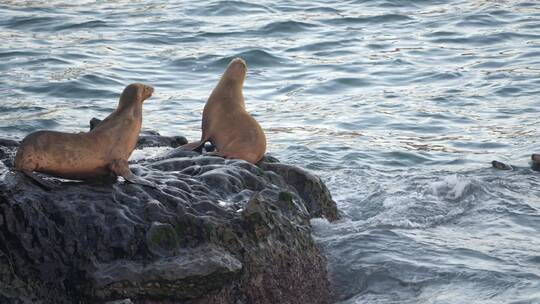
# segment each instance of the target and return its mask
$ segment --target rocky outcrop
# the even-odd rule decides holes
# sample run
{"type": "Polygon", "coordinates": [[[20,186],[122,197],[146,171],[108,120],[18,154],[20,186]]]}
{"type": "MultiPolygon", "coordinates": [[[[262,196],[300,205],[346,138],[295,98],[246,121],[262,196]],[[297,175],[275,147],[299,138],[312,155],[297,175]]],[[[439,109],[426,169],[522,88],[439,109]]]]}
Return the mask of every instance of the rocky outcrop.
{"type": "MultiPolygon", "coordinates": [[[[16,141],[0,140],[0,303],[114,303],[329,303],[329,288],[326,276],[326,262],[311,238],[310,218],[319,217],[335,220],[339,215],[329,192],[319,178],[302,169],[267,158],[255,166],[243,161],[201,155],[191,152],[172,150],[163,157],[142,160],[130,165],[133,172],[158,185],[157,189],[130,184],[120,181],[112,184],[65,181],[44,177],[58,185],[58,189],[46,191],[21,174],[9,171],[17,145],[16,141]]],[[[176,146],[178,141],[160,137],[158,133],[148,133],[153,145],[176,146]]]]}

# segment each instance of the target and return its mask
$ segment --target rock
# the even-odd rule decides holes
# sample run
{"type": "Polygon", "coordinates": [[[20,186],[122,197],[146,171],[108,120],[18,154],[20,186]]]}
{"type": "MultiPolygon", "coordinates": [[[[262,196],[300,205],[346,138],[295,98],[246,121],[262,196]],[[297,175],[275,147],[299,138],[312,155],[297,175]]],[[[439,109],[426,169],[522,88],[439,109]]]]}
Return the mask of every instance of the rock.
{"type": "Polygon", "coordinates": [[[335,203],[332,199],[329,191],[320,178],[298,167],[274,162],[267,162],[263,161],[258,165],[264,170],[274,172],[284,179],[287,184],[292,185],[303,200],[307,207],[311,217],[325,217],[331,221],[337,220],[339,216],[335,203]]]}
{"type": "Polygon", "coordinates": [[[19,146],[19,142],[14,140],[8,139],[4,139],[0,138],[0,146],[5,147],[15,147],[19,146]]]}
{"type": "Polygon", "coordinates": [[[133,302],[129,299],[121,299],[123,300],[118,300],[105,302],[105,304],[133,304],[133,302]]]}
{"type": "Polygon", "coordinates": [[[242,267],[242,263],[228,252],[219,247],[208,245],[204,245],[193,248],[187,248],[179,251],[177,255],[159,259],[152,262],[145,261],[119,260],[98,265],[97,270],[92,273],[93,286],[98,297],[106,297],[112,294],[119,294],[127,296],[144,293],[153,298],[159,297],[163,298],[192,299],[204,297],[208,293],[218,289],[227,282],[238,276],[242,267]]]}
{"type": "MultiPolygon", "coordinates": [[[[45,191],[20,173],[9,171],[18,142],[0,141],[0,303],[189,303],[193,304],[282,303],[330,303],[329,285],[327,281],[326,261],[317,248],[311,236],[310,219],[318,216],[333,220],[338,219],[338,212],[328,190],[319,178],[300,168],[280,163],[277,159],[267,156],[256,166],[240,160],[231,160],[184,151],[131,163],[132,172],[158,185],[159,189],[149,188],[122,182],[101,184],[58,180],[59,189],[45,191]]],[[[170,141],[153,132],[154,144],[172,146],[170,141]]]]}
{"type": "Polygon", "coordinates": [[[14,157],[16,149],[19,145],[19,142],[14,140],[0,138],[0,175],[4,169],[5,170],[7,166],[12,166],[12,162],[11,161],[14,157]]]}

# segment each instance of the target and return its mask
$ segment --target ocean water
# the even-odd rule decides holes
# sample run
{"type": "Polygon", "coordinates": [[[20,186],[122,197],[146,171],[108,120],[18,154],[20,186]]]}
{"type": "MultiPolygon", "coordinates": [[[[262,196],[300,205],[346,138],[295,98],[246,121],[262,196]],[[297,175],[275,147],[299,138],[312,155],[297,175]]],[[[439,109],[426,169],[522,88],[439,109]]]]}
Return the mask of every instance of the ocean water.
{"type": "Polygon", "coordinates": [[[183,135],[192,141],[199,138],[203,104],[229,61],[238,55],[247,61],[249,70],[244,90],[247,108],[266,130],[269,153],[284,162],[303,166],[323,177],[345,217],[337,223],[313,220],[316,240],[327,257],[335,301],[342,304],[449,303],[540,303],[540,173],[528,169],[530,153],[540,152],[538,123],[540,112],[540,1],[361,0],[337,1],[150,1],[11,1],[2,0],[0,8],[0,137],[20,138],[40,128],[75,132],[87,130],[90,117],[104,117],[116,107],[117,99],[124,86],[135,81],[154,85],[156,94],[144,104],[144,127],[168,135],[183,135]],[[516,165],[514,171],[496,171],[489,166],[493,158],[516,165]]]}

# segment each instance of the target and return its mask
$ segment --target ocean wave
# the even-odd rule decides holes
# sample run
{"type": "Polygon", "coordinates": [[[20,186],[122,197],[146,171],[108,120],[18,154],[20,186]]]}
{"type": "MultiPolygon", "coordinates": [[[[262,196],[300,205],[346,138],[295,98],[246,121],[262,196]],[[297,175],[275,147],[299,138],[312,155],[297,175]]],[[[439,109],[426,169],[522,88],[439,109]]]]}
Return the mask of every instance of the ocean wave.
{"type": "Polygon", "coordinates": [[[279,65],[287,61],[287,60],[281,57],[272,54],[264,50],[258,49],[243,51],[233,55],[223,57],[217,60],[213,61],[210,65],[216,67],[226,67],[233,58],[239,57],[243,59],[247,62],[249,68],[250,66],[254,67],[275,66],[279,65]]]}
{"type": "Polygon", "coordinates": [[[259,4],[252,3],[241,1],[218,1],[207,5],[201,6],[196,9],[189,10],[189,12],[197,15],[206,16],[208,15],[213,16],[230,16],[250,14],[256,14],[271,13],[275,11],[267,6],[259,4]]]}
{"type": "Polygon", "coordinates": [[[397,23],[409,22],[415,19],[406,15],[396,14],[384,14],[382,15],[372,16],[350,17],[344,17],[322,20],[323,23],[334,25],[343,25],[366,24],[382,24],[382,23],[390,25],[390,24],[397,23]]]}
{"type": "Polygon", "coordinates": [[[257,34],[265,35],[290,35],[291,33],[295,33],[307,31],[311,30],[317,27],[317,25],[312,23],[294,21],[288,20],[290,21],[283,21],[271,22],[258,29],[257,34]]]}

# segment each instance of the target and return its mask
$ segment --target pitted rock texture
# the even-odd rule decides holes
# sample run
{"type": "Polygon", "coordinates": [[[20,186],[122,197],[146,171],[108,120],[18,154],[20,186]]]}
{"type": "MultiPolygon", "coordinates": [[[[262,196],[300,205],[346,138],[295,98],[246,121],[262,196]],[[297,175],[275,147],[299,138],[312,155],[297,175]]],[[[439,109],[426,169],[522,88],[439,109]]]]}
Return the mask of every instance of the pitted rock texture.
{"type": "MultiPolygon", "coordinates": [[[[268,156],[256,166],[240,160],[229,160],[175,149],[158,158],[138,161],[129,165],[134,173],[158,185],[158,189],[125,183],[122,179],[113,184],[64,181],[42,176],[58,185],[58,189],[46,191],[21,174],[9,170],[17,147],[17,141],[0,140],[0,303],[232,303],[330,303],[325,260],[312,240],[309,220],[315,217],[338,218],[338,212],[328,190],[319,178],[302,169],[280,163],[268,156]]],[[[156,142],[171,144],[155,135],[156,142]]]]}

